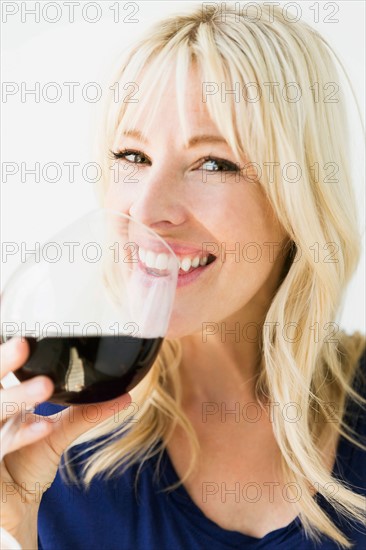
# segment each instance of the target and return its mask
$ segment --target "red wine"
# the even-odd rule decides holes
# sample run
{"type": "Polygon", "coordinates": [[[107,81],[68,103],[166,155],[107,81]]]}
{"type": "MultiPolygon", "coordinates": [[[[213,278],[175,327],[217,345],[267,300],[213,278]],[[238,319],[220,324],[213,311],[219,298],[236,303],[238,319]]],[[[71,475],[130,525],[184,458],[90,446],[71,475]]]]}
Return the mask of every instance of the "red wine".
{"type": "Polygon", "coordinates": [[[21,382],[37,375],[45,375],[51,378],[55,386],[54,394],[47,401],[64,405],[94,403],[113,399],[131,390],[145,376],[152,365],[158,353],[162,343],[162,338],[145,339],[128,336],[87,336],[83,337],[47,337],[40,340],[33,338],[26,338],[30,347],[30,355],[26,363],[14,373],[21,382]]]}

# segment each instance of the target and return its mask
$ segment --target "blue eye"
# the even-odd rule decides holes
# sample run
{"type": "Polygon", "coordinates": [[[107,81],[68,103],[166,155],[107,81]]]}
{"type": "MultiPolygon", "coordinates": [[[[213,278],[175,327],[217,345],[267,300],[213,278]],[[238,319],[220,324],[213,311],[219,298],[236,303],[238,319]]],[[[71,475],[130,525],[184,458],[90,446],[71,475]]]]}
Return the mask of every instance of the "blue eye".
{"type": "MultiPolygon", "coordinates": [[[[202,170],[222,172],[222,171],[233,172],[239,172],[240,168],[238,164],[222,159],[210,156],[206,156],[201,162],[202,162],[201,166],[207,165],[206,168],[201,167],[198,169],[202,170]]],[[[137,164],[151,164],[150,160],[142,151],[127,149],[122,150],[117,152],[111,151],[112,158],[118,160],[122,159],[130,163],[137,164]]]]}
{"type": "Polygon", "coordinates": [[[238,165],[226,160],[213,157],[206,157],[204,160],[204,164],[209,163],[209,167],[205,170],[212,171],[229,171],[236,172],[240,171],[240,169],[238,165]]]}

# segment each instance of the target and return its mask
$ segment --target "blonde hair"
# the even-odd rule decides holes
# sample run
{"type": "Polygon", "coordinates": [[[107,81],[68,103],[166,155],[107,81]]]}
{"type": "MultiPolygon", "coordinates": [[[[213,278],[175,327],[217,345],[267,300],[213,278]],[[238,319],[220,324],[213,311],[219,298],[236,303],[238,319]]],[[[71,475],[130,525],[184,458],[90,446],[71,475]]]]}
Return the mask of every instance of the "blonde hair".
{"type": "MultiPolygon", "coordinates": [[[[219,93],[207,95],[207,107],[211,117],[239,159],[245,157],[261,167],[274,160],[281,168],[296,161],[301,176],[288,183],[277,170],[273,175],[263,169],[256,183],[261,185],[291,241],[288,266],[266,315],[260,345],[262,359],[256,386],[258,401],[263,404],[267,398],[279,405],[273,412],[273,430],[282,455],[282,467],[287,479],[296,483],[301,492],[300,517],[307,535],[316,541],[321,532],[346,548],[353,546],[324,512],[308,490],[311,482],[335,510],[349,519],[364,522],[365,499],[329,473],[325,465],[323,448],[339,434],[363,449],[343,417],[348,397],[363,405],[365,401],[352,387],[366,339],[359,333],[350,336],[340,331],[338,341],[329,337],[344,297],[344,291],[359,261],[360,238],[350,172],[344,92],[340,91],[341,101],[329,102],[315,98],[309,86],[317,82],[321,91],[327,83],[340,82],[335,59],[343,66],[324,38],[304,22],[290,23],[276,6],[267,7],[261,4],[261,17],[254,21],[239,15],[228,3],[224,16],[214,7],[193,5],[189,13],[173,15],[154,25],[138,43],[125,52],[114,81],[127,91],[129,83],[138,83],[139,104],[110,101],[105,115],[100,148],[104,175],[110,174],[110,150],[117,133],[134,127],[138,111],[148,106],[149,114],[142,130],[147,133],[171,73],[175,69],[178,110],[185,138],[184,95],[188,72],[193,63],[198,67],[204,83],[226,83],[228,90],[240,86],[245,92],[238,103],[230,94],[222,101],[219,93]],[[298,422],[286,422],[281,412],[289,402],[296,402],[302,413],[298,422]],[[281,328],[295,321],[301,338],[284,338],[281,328]],[[300,100],[284,99],[283,90],[289,91],[288,83],[297,83],[296,93],[302,93],[300,100]],[[329,253],[328,261],[314,261],[314,242],[329,253]],[[264,95],[264,83],[280,83],[273,87],[273,102],[264,95]],[[263,95],[255,101],[249,97],[249,83],[263,95]],[[326,490],[327,484],[336,481],[338,490],[335,496],[326,490]],[[338,167],[338,177],[328,181],[330,168],[338,167]],[[329,422],[329,403],[333,404],[334,421],[329,422]]],[[[101,473],[110,476],[163,451],[178,424],[186,431],[192,446],[192,461],[182,483],[194,468],[199,446],[193,427],[181,407],[181,385],[179,371],[181,344],[179,340],[165,340],[160,354],[146,378],[131,392],[138,409],[133,415],[134,422],[123,422],[122,414],[116,427],[115,417],[78,438],[75,444],[106,436],[103,441],[92,445],[94,452],[84,464],[84,482],[88,485],[94,476],[101,473]]],[[[109,181],[106,176],[99,191],[102,204],[109,181]]]]}

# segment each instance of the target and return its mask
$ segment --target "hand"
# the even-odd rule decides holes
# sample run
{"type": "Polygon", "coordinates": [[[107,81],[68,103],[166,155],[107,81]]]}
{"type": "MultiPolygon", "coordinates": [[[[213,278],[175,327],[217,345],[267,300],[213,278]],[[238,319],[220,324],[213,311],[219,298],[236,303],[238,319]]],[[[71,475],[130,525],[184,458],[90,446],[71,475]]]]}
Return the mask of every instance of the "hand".
{"type": "MultiPolygon", "coordinates": [[[[46,400],[53,394],[54,386],[50,378],[43,376],[37,376],[12,388],[0,390],[1,416],[0,437],[6,448],[0,467],[2,513],[1,526],[14,536],[24,548],[37,548],[37,518],[40,501],[43,493],[53,482],[63,452],[78,436],[95,426],[90,424],[86,410],[89,405],[72,406],[73,414],[67,409],[55,415],[44,417],[28,412],[34,405],[46,400]]],[[[22,366],[26,361],[30,350],[26,340],[15,337],[0,346],[1,358],[0,378],[22,366]]],[[[115,413],[115,408],[110,401],[98,404],[100,415],[99,423],[104,421],[115,413]]],[[[112,402],[123,408],[131,402],[130,394],[125,394],[112,402]]]]}

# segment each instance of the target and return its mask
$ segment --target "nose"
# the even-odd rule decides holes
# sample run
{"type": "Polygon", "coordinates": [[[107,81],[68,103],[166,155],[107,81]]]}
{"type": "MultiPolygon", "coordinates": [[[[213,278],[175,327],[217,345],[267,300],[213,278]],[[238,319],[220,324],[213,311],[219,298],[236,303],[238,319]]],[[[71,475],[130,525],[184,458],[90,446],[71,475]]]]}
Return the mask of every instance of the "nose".
{"type": "Polygon", "coordinates": [[[129,214],[134,218],[155,230],[160,229],[169,229],[174,226],[179,226],[183,224],[187,217],[187,212],[184,199],[183,183],[177,174],[160,171],[142,179],[136,186],[136,191],[130,203],[129,214]]]}

